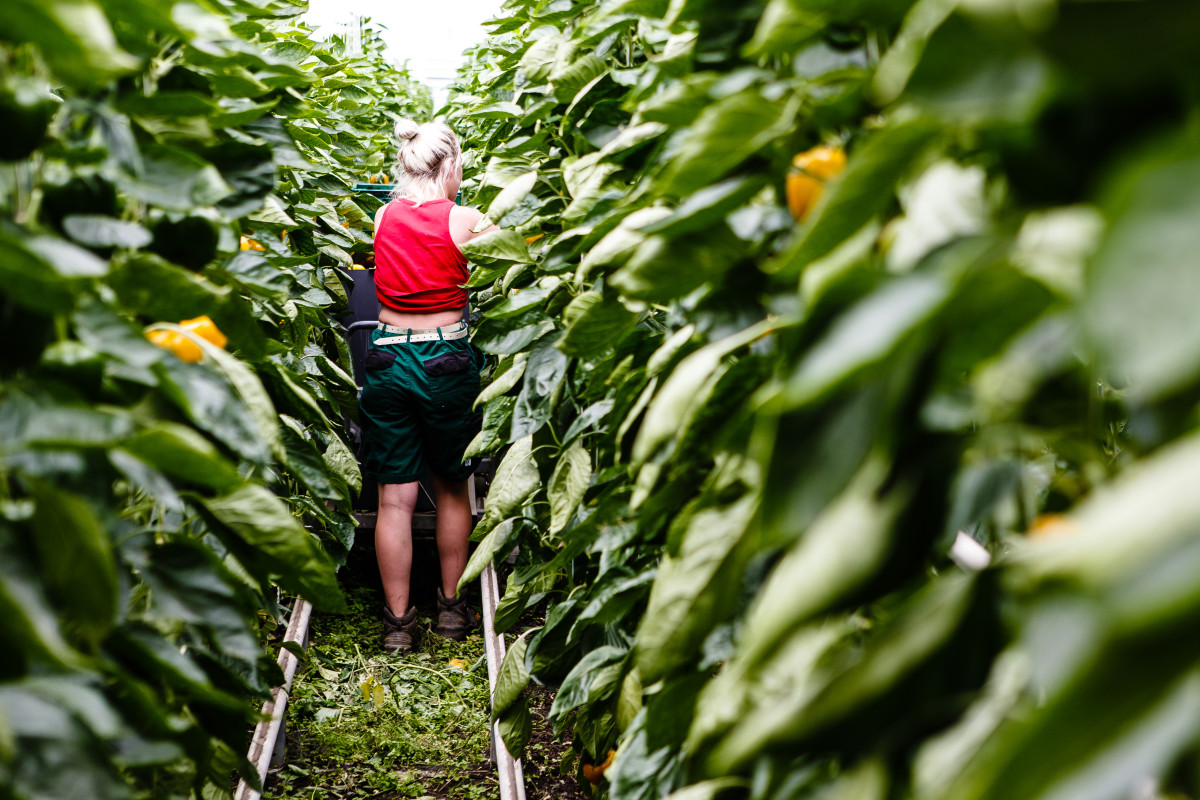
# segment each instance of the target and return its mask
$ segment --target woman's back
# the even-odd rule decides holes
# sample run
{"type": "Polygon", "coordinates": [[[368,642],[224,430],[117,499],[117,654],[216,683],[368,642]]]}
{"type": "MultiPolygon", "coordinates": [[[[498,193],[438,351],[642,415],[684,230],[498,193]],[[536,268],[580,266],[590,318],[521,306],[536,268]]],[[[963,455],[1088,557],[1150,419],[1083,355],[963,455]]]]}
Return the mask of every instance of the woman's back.
{"type": "Polygon", "coordinates": [[[406,199],[399,199],[386,205],[377,216],[375,239],[376,286],[380,302],[386,308],[401,312],[426,313],[461,310],[467,301],[466,282],[468,278],[467,261],[451,231],[451,215],[456,206],[450,199],[434,199],[419,203],[406,199]]]}

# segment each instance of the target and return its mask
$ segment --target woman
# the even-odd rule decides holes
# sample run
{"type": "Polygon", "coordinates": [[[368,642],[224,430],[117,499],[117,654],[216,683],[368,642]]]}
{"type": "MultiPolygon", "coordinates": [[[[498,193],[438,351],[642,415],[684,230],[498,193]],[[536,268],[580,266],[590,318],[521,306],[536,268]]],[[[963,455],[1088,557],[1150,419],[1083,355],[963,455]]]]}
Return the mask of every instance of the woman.
{"type": "Polygon", "coordinates": [[[441,123],[418,124],[402,119],[394,129],[400,145],[392,200],[377,212],[375,220],[375,283],[382,310],[365,360],[366,374],[360,403],[364,428],[364,474],[378,482],[379,506],[376,530],[376,553],[385,596],[383,647],[392,654],[410,651],[416,643],[416,609],[409,596],[412,555],[412,515],[418,495],[418,480],[428,466],[437,506],[436,539],[441,564],[437,633],[460,640],[476,625],[476,618],[454,594],[465,567],[472,519],[467,484],[473,470],[461,457],[478,428],[471,406],[480,389],[479,364],[468,340],[465,320],[467,261],[459,247],[476,236],[482,213],[454,203],[462,177],[462,152],[453,130],[441,123]]]}

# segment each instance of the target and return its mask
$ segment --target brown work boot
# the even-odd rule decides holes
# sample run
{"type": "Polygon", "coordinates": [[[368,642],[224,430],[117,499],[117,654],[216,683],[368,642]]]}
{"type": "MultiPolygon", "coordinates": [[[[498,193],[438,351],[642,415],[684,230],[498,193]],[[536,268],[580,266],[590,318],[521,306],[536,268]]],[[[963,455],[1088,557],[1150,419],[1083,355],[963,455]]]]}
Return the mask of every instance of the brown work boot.
{"type": "Polygon", "coordinates": [[[383,629],[382,644],[383,649],[389,653],[402,655],[412,651],[415,646],[417,638],[417,618],[415,606],[411,607],[403,617],[396,617],[385,604],[382,611],[384,625],[383,629]]]}
{"type": "Polygon", "coordinates": [[[447,601],[439,585],[437,592],[438,616],[436,631],[439,635],[450,639],[461,640],[479,624],[479,618],[467,607],[465,598],[459,597],[447,601]]]}

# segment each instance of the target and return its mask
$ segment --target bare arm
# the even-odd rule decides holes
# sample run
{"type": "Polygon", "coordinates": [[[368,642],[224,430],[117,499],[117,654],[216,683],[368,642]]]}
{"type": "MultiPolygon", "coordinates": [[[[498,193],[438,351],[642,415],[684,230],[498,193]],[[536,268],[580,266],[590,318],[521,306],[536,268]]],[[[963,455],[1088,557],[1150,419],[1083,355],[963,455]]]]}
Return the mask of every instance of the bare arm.
{"type": "Polygon", "coordinates": [[[451,211],[449,218],[450,233],[454,242],[460,246],[482,234],[491,232],[500,229],[495,224],[481,231],[476,232],[475,229],[484,218],[483,213],[474,208],[459,206],[455,206],[451,211]]]}

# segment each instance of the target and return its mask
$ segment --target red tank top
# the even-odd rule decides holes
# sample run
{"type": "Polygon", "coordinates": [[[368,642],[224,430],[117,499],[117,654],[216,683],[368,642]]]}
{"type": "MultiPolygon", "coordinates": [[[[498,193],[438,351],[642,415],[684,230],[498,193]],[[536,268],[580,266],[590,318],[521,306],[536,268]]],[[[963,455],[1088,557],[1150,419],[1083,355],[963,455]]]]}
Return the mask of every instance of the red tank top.
{"type": "Polygon", "coordinates": [[[450,236],[449,216],[456,203],[448,199],[425,201],[419,204],[406,198],[387,204],[374,237],[376,273],[375,281],[378,298],[383,305],[399,311],[430,312],[459,309],[466,305],[468,298],[464,284],[468,281],[467,259],[450,236]]]}

